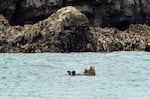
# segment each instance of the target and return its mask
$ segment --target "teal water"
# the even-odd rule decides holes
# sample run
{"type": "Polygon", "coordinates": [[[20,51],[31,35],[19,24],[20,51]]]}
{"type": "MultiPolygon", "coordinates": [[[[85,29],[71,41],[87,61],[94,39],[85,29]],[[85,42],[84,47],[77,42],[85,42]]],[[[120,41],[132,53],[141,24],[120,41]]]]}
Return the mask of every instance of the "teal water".
{"type": "Polygon", "coordinates": [[[150,53],[146,52],[115,52],[111,53],[73,53],[65,54],[55,53],[49,54],[51,53],[39,54],[0,54],[0,99],[150,99],[150,53]],[[76,76],[72,77],[67,75],[66,70],[74,70],[78,73],[82,73],[88,65],[94,65],[96,69],[96,76],[76,76]]]}

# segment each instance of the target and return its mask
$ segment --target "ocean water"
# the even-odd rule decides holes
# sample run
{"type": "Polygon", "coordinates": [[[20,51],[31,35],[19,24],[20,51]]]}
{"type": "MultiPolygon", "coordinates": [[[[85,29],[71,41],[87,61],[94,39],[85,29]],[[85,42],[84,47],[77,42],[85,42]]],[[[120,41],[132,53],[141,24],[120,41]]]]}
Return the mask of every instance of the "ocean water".
{"type": "Polygon", "coordinates": [[[70,53],[66,54],[58,53],[29,54],[0,54],[0,99],[150,99],[150,53],[146,52],[114,52],[110,53],[70,53]],[[74,70],[78,73],[83,73],[84,69],[88,67],[89,64],[95,66],[96,72],[96,76],[68,76],[66,70],[74,70]]]}

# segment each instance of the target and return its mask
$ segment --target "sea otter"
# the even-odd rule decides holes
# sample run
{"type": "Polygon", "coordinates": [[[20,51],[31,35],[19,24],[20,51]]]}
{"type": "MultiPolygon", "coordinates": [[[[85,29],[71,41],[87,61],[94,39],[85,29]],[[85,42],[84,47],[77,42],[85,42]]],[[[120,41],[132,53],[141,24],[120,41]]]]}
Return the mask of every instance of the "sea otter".
{"type": "Polygon", "coordinates": [[[96,75],[95,71],[95,67],[94,66],[90,66],[86,69],[85,70],[83,74],[76,74],[76,72],[74,71],[67,71],[68,75],[73,76],[77,75],[75,76],[80,75],[91,76],[95,76],[96,75]]]}

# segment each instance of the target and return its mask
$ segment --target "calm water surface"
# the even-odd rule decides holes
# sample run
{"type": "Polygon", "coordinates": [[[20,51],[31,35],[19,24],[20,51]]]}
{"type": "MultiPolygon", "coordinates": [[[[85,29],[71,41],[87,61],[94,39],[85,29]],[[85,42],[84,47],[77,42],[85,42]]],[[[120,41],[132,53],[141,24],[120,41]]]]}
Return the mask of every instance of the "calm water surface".
{"type": "Polygon", "coordinates": [[[115,52],[111,53],[80,53],[58,54],[54,53],[52,54],[48,53],[42,54],[0,54],[0,99],[150,99],[150,53],[144,52],[115,52]],[[96,77],[88,76],[78,76],[72,77],[67,75],[66,72],[68,70],[74,70],[78,73],[83,73],[84,69],[89,65],[94,65],[96,69],[96,77]]]}

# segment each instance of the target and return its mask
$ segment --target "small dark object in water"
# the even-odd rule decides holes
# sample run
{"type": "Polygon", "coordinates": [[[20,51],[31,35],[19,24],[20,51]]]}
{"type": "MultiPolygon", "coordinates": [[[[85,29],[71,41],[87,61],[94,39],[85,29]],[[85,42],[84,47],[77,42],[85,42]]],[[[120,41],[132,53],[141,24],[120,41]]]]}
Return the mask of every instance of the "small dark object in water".
{"type": "Polygon", "coordinates": [[[71,71],[67,71],[68,75],[71,75],[71,71]]]}
{"type": "Polygon", "coordinates": [[[72,76],[75,76],[76,75],[75,71],[73,71],[71,72],[72,76]]]}
{"type": "Polygon", "coordinates": [[[68,75],[75,76],[76,75],[75,71],[70,72],[72,71],[67,71],[68,75]]]}

